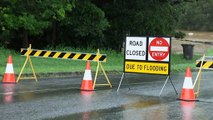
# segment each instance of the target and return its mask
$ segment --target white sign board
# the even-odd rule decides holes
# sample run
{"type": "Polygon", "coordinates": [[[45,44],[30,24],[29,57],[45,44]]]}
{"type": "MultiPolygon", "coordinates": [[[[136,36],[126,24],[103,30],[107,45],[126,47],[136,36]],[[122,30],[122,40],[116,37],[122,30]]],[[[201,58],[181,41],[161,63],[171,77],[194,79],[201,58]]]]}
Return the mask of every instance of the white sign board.
{"type": "Polygon", "coordinates": [[[126,37],[126,42],[125,57],[126,61],[127,59],[132,60],[146,60],[146,56],[147,52],[146,53],[147,45],[147,38],[145,37],[126,37]]]}

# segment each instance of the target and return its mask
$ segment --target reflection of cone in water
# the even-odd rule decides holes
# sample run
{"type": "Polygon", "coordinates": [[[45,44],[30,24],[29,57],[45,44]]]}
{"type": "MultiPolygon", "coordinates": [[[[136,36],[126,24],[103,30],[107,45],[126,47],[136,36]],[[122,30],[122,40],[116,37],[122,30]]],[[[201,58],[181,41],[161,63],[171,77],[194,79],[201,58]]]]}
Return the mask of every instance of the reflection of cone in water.
{"type": "Polygon", "coordinates": [[[83,99],[84,102],[87,102],[91,100],[92,95],[94,91],[81,91],[81,95],[83,99]]]}
{"type": "Polygon", "coordinates": [[[85,110],[86,108],[90,108],[91,107],[87,107],[91,105],[91,101],[92,95],[94,91],[81,91],[82,100],[82,104],[85,106],[85,110]]]}
{"type": "Polygon", "coordinates": [[[88,91],[93,90],[94,90],[93,87],[92,75],[91,74],[90,63],[88,60],[86,63],[86,68],[83,79],[81,85],[81,90],[90,90],[88,91]]]}
{"type": "Polygon", "coordinates": [[[195,96],[192,83],[192,76],[189,66],[186,71],[184,82],[180,98],[180,100],[193,101],[195,101],[195,96]]]}
{"type": "Polygon", "coordinates": [[[193,117],[192,113],[195,106],[195,101],[189,101],[191,102],[187,101],[181,101],[182,115],[182,120],[193,120],[192,115],[193,117]]]}
{"type": "Polygon", "coordinates": [[[89,99],[92,95],[94,91],[81,91],[81,94],[84,98],[89,97],[89,99]]]}
{"type": "Polygon", "coordinates": [[[6,69],[5,73],[3,77],[2,83],[16,83],[14,71],[13,66],[12,60],[12,56],[10,55],[8,58],[8,63],[7,61],[6,69]]]}
{"type": "Polygon", "coordinates": [[[12,84],[2,84],[3,92],[4,90],[3,96],[4,94],[3,99],[4,103],[12,103],[13,101],[14,87],[16,85],[12,84]]]}
{"type": "MultiPolygon", "coordinates": [[[[95,92],[93,91],[81,91],[82,100],[82,104],[84,108],[86,111],[90,111],[90,108],[92,108],[92,103],[91,105],[92,101],[91,103],[92,94],[95,92]]],[[[90,114],[92,113],[88,112],[83,112],[82,115],[82,120],[89,120],[90,118],[90,114]]]]}
{"type": "Polygon", "coordinates": [[[83,120],[89,120],[90,118],[90,112],[83,112],[82,119],[83,120]]]}

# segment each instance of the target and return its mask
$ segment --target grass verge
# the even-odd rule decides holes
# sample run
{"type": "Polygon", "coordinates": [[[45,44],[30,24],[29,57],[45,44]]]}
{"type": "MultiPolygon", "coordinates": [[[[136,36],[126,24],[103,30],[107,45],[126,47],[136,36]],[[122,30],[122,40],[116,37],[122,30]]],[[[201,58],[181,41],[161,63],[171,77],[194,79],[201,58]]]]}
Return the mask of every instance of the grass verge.
{"type": "MultiPolygon", "coordinates": [[[[35,58],[31,57],[35,70],[37,74],[44,73],[48,73],[69,72],[84,72],[86,62],[84,61],[65,60],[55,59],[39,58],[35,58]]],[[[7,62],[8,55],[12,55],[13,61],[14,70],[17,75],[20,71],[23,65],[26,58],[25,56],[20,56],[20,53],[15,51],[6,49],[2,47],[0,47],[1,54],[0,55],[1,60],[0,63],[0,74],[3,75],[5,71],[5,69],[7,62]]],[[[100,53],[107,54],[107,62],[103,63],[104,68],[106,71],[121,72],[122,72],[123,68],[123,60],[124,58],[123,53],[117,53],[116,51],[112,50],[100,50],[100,53]]],[[[191,60],[187,60],[183,59],[183,55],[181,54],[172,54],[171,59],[171,71],[184,71],[188,65],[190,67],[193,69],[195,68],[195,61],[201,57],[201,55],[194,55],[193,59],[191,60]]],[[[63,49],[57,48],[47,48],[50,50],[56,50],[65,51],[80,52],[78,51],[89,53],[96,53],[96,50],[88,49],[76,49],[63,47],[63,49]]],[[[28,63],[23,73],[32,73],[32,72],[28,63]]],[[[97,63],[95,62],[91,62],[91,67],[92,71],[96,70],[97,63]]]]}

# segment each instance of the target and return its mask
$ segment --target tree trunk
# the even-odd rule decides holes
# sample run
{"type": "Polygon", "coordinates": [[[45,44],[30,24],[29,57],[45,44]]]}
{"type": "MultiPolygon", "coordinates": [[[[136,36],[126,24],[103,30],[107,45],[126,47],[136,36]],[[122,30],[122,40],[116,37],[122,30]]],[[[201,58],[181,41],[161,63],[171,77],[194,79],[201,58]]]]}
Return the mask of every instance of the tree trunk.
{"type": "Polygon", "coordinates": [[[27,30],[23,29],[23,34],[22,38],[23,36],[22,41],[22,47],[27,48],[29,45],[28,34],[27,30]]]}
{"type": "Polygon", "coordinates": [[[51,44],[53,47],[56,43],[56,38],[57,34],[56,36],[57,32],[56,34],[57,28],[57,23],[54,19],[53,24],[52,37],[51,44]]]}

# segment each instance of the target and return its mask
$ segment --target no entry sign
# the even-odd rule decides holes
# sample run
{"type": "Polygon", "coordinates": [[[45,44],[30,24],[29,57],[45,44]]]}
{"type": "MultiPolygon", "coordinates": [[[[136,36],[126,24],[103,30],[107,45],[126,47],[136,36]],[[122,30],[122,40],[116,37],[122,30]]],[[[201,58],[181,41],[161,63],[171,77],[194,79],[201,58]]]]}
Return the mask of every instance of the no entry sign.
{"type": "Polygon", "coordinates": [[[149,39],[148,54],[149,52],[148,56],[148,60],[151,61],[164,61],[168,62],[169,61],[170,43],[169,44],[170,40],[169,38],[157,37],[150,37],[149,39]]]}

